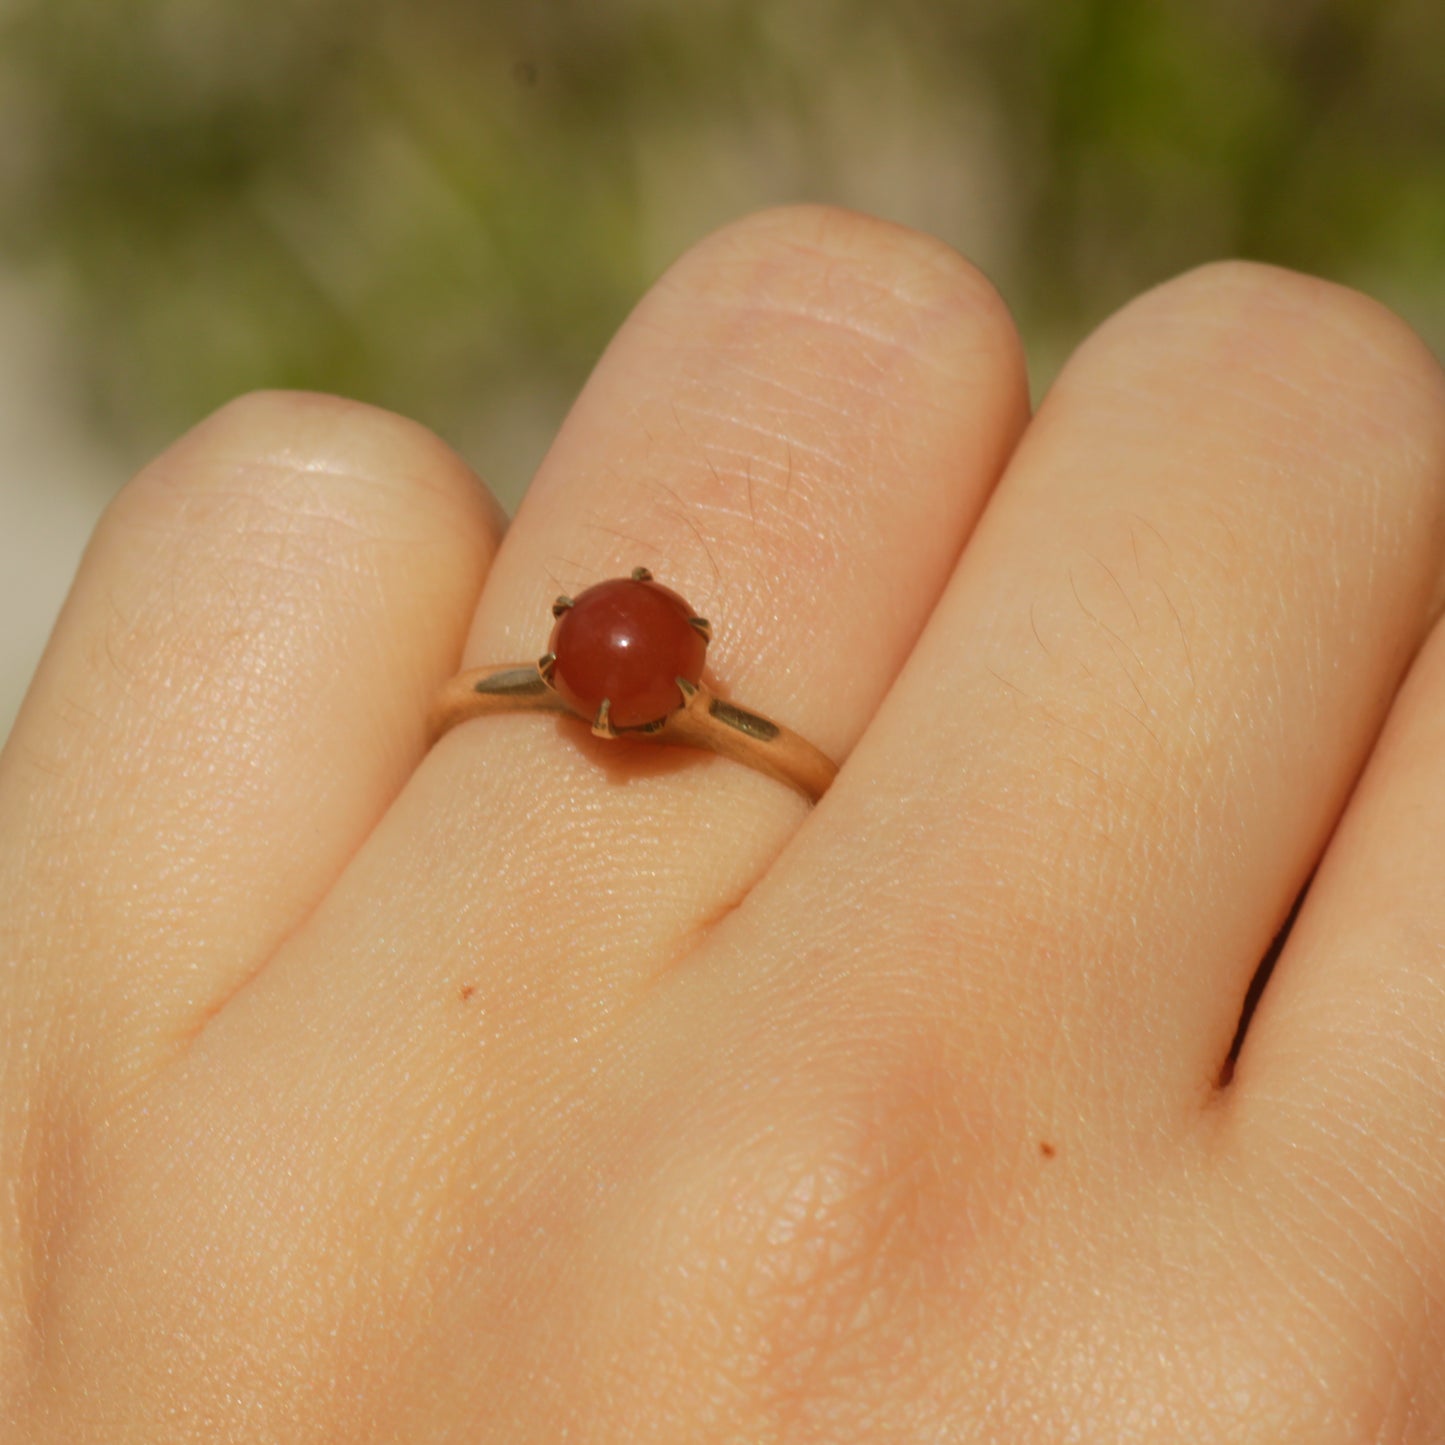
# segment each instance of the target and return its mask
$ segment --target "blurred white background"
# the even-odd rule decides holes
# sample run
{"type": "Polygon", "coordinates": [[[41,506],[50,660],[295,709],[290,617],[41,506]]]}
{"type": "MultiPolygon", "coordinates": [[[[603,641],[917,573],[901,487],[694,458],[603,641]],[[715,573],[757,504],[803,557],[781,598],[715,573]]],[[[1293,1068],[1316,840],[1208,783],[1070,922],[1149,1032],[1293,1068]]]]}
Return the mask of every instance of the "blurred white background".
{"type": "Polygon", "coordinates": [[[0,741],[7,735],[90,532],[115,483],[112,462],[77,417],[55,343],[54,314],[31,285],[0,273],[0,741]]]}

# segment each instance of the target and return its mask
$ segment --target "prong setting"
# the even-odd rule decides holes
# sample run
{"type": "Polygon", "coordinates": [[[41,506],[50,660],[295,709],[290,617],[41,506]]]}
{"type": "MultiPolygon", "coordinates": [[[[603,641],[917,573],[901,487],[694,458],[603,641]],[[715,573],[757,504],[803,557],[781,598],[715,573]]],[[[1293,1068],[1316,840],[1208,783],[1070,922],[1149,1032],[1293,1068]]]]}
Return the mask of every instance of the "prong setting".
{"type": "Polygon", "coordinates": [[[512,711],[554,714],[572,719],[568,727],[588,727],[599,739],[649,739],[711,750],[788,784],[814,803],[826,792],[838,769],[824,753],[784,726],[717,696],[703,679],[712,629],[676,592],[654,581],[648,568],[636,567],[629,579],[618,577],[554,599],[552,632],[544,653],[532,663],[522,661],[464,671],[448,683],[432,708],[432,740],[467,718],[512,711]]]}
{"type": "Polygon", "coordinates": [[[706,663],[710,626],[681,596],[655,581],[646,567],[636,567],[629,578],[614,578],[579,591],[576,596],[558,595],[553,605],[554,620],[546,652],[537,664],[540,680],[601,738],[659,729],[685,705],[688,694],[678,690],[673,681],[678,675],[699,685],[706,663]]]}

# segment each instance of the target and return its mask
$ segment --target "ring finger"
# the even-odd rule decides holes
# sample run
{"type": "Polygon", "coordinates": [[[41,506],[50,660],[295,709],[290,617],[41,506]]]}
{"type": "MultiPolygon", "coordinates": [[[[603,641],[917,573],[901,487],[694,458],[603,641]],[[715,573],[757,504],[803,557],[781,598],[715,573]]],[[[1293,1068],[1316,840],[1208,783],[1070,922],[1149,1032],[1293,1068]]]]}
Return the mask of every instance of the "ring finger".
{"type": "MultiPolygon", "coordinates": [[[[683,260],[642,304],[602,361],[542,467],[491,572],[466,651],[470,665],[535,657],[545,648],[552,597],[644,564],[715,624],[708,664],[721,691],[795,729],[840,759],[868,721],[924,623],[1027,415],[1026,387],[1016,333],[991,287],[947,248],[892,226],[832,210],[774,212],[725,230],[683,260]]],[[[418,983],[413,958],[437,960],[447,984],[557,1017],[657,972],[742,896],[806,814],[806,804],[777,782],[706,754],[594,740],[577,721],[514,715],[471,723],[446,737],[333,898],[337,947],[368,956],[375,1006],[388,1011],[418,983]],[[415,932],[406,961],[376,943],[383,921],[406,913],[415,932]]]]}

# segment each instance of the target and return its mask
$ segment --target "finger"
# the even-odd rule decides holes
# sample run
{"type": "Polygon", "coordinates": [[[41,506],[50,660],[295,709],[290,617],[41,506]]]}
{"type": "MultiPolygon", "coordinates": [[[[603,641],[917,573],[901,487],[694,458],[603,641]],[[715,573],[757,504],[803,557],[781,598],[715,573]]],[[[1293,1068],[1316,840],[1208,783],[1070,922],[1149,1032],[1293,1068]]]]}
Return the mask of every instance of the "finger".
{"type": "MultiPolygon", "coordinates": [[[[1309,1216],[1336,1227],[1358,1263],[1350,1276],[1374,1284],[1403,1309],[1418,1310],[1426,1282],[1445,1277],[1445,1243],[1440,1232],[1445,1186],[1439,1141],[1445,1136],[1445,821],[1445,627],[1437,625],[1392,708],[1388,725],[1323,861],[1250,1026],[1234,1077],[1246,1160],[1275,1175],[1282,1192],[1309,1202],[1309,1216]]],[[[1445,477],[1445,382],[1438,382],[1437,461],[1445,477]]]]}
{"type": "MultiPolygon", "coordinates": [[[[645,300],[604,357],[538,475],[490,575],[467,650],[472,663],[534,657],[546,646],[552,596],[644,564],[714,622],[709,664],[719,688],[842,757],[873,711],[925,620],[1017,432],[1027,404],[1017,340],[1000,302],[974,270],[938,243],[863,217],[810,208],[766,215],[725,230],[684,259],[645,300]]],[[[742,895],[807,813],[801,799],[779,783],[713,756],[593,740],[578,722],[526,716],[479,719],[446,736],[329,907],[325,950],[371,957],[378,999],[418,987],[417,958],[458,986],[502,994],[508,1007],[565,994],[587,1008],[667,966],[742,895]],[[384,919],[417,918],[414,952],[378,948],[384,919]],[[528,987],[519,994],[510,969],[525,968],[528,987]]]]}
{"type": "Polygon", "coordinates": [[[419,426],[366,407],[316,395],[263,394],[232,403],[141,472],[109,508],[94,537],[0,765],[0,880],[20,965],[4,974],[8,1008],[64,1007],[89,1044],[138,1067],[216,1008],[304,918],[369,831],[421,754],[428,696],[457,658],[473,601],[500,532],[499,514],[461,461],[419,426]]]}
{"type": "MultiPolygon", "coordinates": [[[[177,1090],[220,1092],[267,1161],[294,1146],[273,1125],[325,1099],[325,1165],[286,1175],[325,1190],[336,1176],[365,1180],[365,1197],[405,1203],[413,1274],[444,1267],[433,1254],[473,1231],[484,1198],[489,1238],[510,1239],[536,1208],[534,1181],[564,1170],[557,1201],[606,1163],[608,1110],[647,1084],[616,1056],[617,1023],[645,1014],[649,987],[703,937],[808,814],[800,799],[771,779],[705,755],[653,766],[644,752],[608,755],[572,722],[523,716],[480,719],[447,735],[322,904],[265,971],[212,1020],[172,1079],[177,1090]]],[[[1016,338],[994,293],[951,252],[890,226],[828,211],[774,213],[725,231],[683,260],[622,329],[565,425],[490,574],[468,660],[525,658],[545,640],[552,592],[642,563],[713,614],[715,674],[743,699],[842,755],[906,655],[1017,432],[1026,402],[1016,338]]],[[[316,1239],[348,1200],[315,1199],[316,1239]]]]}
{"type": "MultiPolygon", "coordinates": [[[[1016,332],[990,284],[955,253],[930,238],[866,217],[818,208],[766,213],[726,229],[685,257],[644,301],[597,371],[532,486],[477,613],[466,653],[473,664],[532,653],[549,630],[552,597],[635,564],[648,565],[717,620],[709,665],[716,680],[750,704],[782,715],[837,758],[846,754],[906,654],[1027,415],[1026,381],[1016,332]]],[[[607,750],[581,755],[542,729],[543,770],[560,763],[595,777],[607,750]]],[[[771,787],[758,791],[794,820],[794,802],[771,787]]],[[[724,766],[699,786],[747,782],[724,766]]],[[[469,746],[487,746],[486,732],[477,729],[469,746]]]]}
{"type": "MultiPolygon", "coordinates": [[[[1038,1109],[1173,1130],[1218,1080],[1252,972],[1321,851],[1437,597],[1442,548],[1441,454],[1428,356],[1415,338],[1381,307],[1324,283],[1256,267],[1213,267],[1162,288],[1115,317],[1070,363],[1025,438],[927,633],[830,799],[830,830],[804,836],[776,878],[783,914],[815,914],[822,933],[860,966],[828,969],[865,1017],[905,990],[977,1065],[993,1092],[1050,1085],[1038,1109]]],[[[778,936],[765,930],[748,944],[763,970],[779,974],[778,936]]]]}

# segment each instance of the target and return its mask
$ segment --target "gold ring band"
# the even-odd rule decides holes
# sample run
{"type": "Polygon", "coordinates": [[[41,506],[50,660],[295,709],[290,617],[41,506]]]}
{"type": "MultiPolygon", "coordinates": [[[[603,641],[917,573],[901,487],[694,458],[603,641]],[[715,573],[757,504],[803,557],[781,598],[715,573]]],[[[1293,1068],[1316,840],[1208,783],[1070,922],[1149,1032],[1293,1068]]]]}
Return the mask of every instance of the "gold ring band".
{"type": "Polygon", "coordinates": [[[559,597],[552,611],[556,620],[549,649],[534,663],[509,663],[468,670],[449,680],[437,697],[430,722],[433,741],[463,721],[504,712],[558,713],[589,723],[594,734],[604,738],[627,737],[712,751],[781,781],[816,803],[830,785],[838,768],[823,752],[787,727],[717,696],[701,679],[702,658],[712,630],[677,595],[655,583],[646,568],[636,568],[630,578],[603,583],[573,598],[559,597]],[[628,636],[629,612],[640,608],[646,628],[664,630],[662,657],[652,659],[652,676],[647,676],[641,624],[628,636]],[[626,726],[615,697],[624,690],[642,699],[634,704],[626,726]],[[658,678],[657,669],[682,657],[691,676],[668,667],[669,676],[658,678]],[[578,620],[591,611],[592,626],[578,620]],[[610,645],[616,655],[598,657],[610,645]]]}

